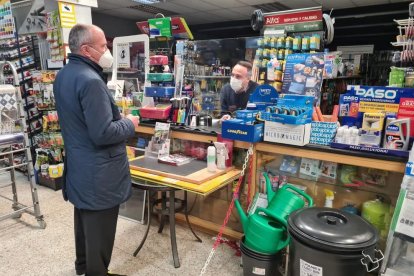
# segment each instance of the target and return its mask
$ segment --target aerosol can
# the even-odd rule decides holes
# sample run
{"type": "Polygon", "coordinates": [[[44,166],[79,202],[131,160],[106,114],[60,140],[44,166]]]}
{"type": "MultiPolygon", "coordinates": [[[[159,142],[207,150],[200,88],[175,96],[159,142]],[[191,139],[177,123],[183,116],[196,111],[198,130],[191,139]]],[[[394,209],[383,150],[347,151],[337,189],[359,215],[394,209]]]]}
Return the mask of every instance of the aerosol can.
{"type": "Polygon", "coordinates": [[[397,119],[395,118],[387,118],[386,122],[385,131],[385,135],[383,143],[383,147],[388,149],[397,150],[408,150],[408,146],[410,137],[410,118],[397,119]]]}

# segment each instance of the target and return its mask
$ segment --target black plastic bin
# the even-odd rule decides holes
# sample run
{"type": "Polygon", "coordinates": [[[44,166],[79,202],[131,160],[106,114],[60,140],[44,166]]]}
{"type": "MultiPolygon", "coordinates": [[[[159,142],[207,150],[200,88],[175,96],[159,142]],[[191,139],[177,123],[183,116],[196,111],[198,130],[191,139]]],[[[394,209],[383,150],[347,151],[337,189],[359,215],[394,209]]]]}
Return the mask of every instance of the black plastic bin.
{"type": "Polygon", "coordinates": [[[240,243],[240,249],[242,254],[243,276],[254,276],[258,275],[267,276],[283,276],[279,269],[282,259],[282,253],[280,252],[271,255],[258,252],[250,249],[245,246],[243,242],[244,240],[244,236],[240,243]]]}
{"type": "Polygon", "coordinates": [[[376,229],[364,219],[356,215],[332,208],[324,208],[312,207],[299,210],[294,212],[289,216],[288,223],[288,228],[291,238],[288,271],[288,276],[299,276],[303,275],[322,276],[363,276],[367,275],[369,271],[379,268],[382,253],[375,248],[379,238],[376,229]]]}

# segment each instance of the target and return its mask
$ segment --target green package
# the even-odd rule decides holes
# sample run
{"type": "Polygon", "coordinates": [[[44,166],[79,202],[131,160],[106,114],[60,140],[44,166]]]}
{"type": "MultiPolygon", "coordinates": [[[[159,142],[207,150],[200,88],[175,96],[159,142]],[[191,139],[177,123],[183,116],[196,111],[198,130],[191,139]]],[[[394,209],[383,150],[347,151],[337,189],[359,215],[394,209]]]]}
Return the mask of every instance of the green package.
{"type": "Polygon", "coordinates": [[[165,18],[160,18],[148,19],[149,28],[150,32],[150,37],[156,37],[161,36],[170,37],[172,36],[171,25],[171,18],[169,17],[163,17],[165,18]]]}

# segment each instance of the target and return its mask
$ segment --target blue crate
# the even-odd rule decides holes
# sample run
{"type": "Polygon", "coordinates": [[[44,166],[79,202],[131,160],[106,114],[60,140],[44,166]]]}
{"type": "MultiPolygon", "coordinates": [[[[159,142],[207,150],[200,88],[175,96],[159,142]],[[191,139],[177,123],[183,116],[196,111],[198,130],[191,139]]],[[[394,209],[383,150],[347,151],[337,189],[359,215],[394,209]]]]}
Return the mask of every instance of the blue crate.
{"type": "Polygon", "coordinates": [[[146,98],[147,97],[159,97],[170,98],[174,95],[175,87],[157,87],[153,86],[155,87],[145,87],[144,89],[146,98]]]}

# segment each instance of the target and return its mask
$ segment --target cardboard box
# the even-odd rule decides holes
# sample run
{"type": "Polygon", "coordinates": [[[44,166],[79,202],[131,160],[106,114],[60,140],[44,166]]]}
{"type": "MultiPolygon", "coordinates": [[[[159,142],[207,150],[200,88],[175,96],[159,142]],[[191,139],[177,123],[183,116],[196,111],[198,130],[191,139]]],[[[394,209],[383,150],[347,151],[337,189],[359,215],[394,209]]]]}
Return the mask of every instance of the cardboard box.
{"type": "Polygon", "coordinates": [[[308,144],[310,140],[311,124],[297,125],[284,124],[276,122],[266,121],[264,131],[264,141],[281,143],[286,144],[302,146],[308,144]]]}
{"type": "Polygon", "coordinates": [[[338,127],[338,124],[333,122],[312,122],[311,125],[311,130],[310,143],[314,144],[325,145],[330,145],[334,138],[338,127]]]}
{"type": "Polygon", "coordinates": [[[243,120],[235,119],[230,120],[222,122],[222,137],[227,139],[238,140],[248,142],[259,142],[263,140],[263,134],[264,124],[262,123],[251,125],[253,124],[243,124],[243,120]]]}

